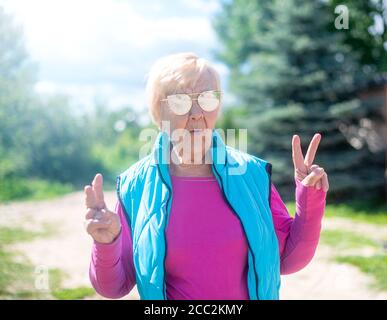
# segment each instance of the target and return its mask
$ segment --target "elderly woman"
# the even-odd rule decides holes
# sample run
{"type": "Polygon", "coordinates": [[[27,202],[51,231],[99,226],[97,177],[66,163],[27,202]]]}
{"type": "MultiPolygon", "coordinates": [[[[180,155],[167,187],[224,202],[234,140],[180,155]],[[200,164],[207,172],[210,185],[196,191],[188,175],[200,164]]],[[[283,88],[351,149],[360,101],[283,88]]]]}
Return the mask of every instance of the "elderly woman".
{"type": "Polygon", "coordinates": [[[119,298],[129,293],[136,284],[141,299],[279,299],[280,275],[294,273],[305,267],[311,260],[318,244],[328,188],[328,178],[324,170],[313,162],[321,136],[315,133],[304,159],[299,138],[296,134],[292,141],[296,191],[296,213],[294,218],[290,216],[271,180],[271,165],[266,161],[225,145],[221,137],[214,129],[221,105],[221,92],[219,77],[215,69],[204,60],[191,53],[181,53],[162,58],[155,63],[148,78],[147,91],[151,117],[160,130],[151,153],[131,166],[117,177],[117,202],[114,212],[106,207],[103,194],[101,173],[96,175],[91,185],[85,186],[87,212],[85,221],[87,232],[94,238],[90,267],[90,280],[98,293],[109,298],[119,298]]]}

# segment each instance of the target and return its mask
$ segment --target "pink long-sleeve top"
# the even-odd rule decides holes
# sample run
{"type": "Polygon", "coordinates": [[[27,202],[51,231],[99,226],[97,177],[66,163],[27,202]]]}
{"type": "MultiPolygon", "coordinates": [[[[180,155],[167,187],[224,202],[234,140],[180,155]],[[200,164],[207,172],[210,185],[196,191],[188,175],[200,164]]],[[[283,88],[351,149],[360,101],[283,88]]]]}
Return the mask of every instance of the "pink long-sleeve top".
{"type": "MultiPolygon", "coordinates": [[[[224,200],[219,186],[215,177],[183,177],[171,176],[173,192],[172,206],[166,232],[167,245],[166,262],[166,282],[167,298],[171,300],[196,299],[223,299],[248,300],[247,277],[247,260],[248,244],[241,223],[224,200]]],[[[272,183],[270,204],[275,231],[278,239],[280,259],[280,270],[282,275],[296,272],[306,266],[313,257],[319,241],[322,219],[325,207],[326,192],[310,187],[306,187],[296,180],[296,213],[294,218],[290,216],[274,185],[272,183]]],[[[117,238],[110,244],[101,244],[94,241],[89,272],[92,285],[99,294],[108,298],[120,298],[129,293],[136,283],[132,252],[132,242],[131,233],[119,201],[117,201],[116,210],[121,220],[122,228],[117,238]]]]}

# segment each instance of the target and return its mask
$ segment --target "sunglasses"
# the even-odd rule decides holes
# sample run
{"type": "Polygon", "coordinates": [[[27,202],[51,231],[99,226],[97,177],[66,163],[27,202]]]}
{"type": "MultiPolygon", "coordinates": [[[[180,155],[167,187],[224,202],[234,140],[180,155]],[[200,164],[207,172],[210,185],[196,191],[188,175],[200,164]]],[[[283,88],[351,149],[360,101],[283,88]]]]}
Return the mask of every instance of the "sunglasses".
{"type": "Polygon", "coordinates": [[[210,112],[215,110],[219,106],[222,93],[221,91],[213,90],[205,91],[200,93],[182,94],[176,94],[168,95],[166,99],[159,100],[161,101],[167,101],[167,103],[172,112],[173,112],[177,115],[184,115],[188,113],[192,107],[193,103],[193,100],[197,100],[200,107],[205,111],[210,112]],[[192,98],[191,99],[191,95],[195,95],[199,94],[196,99],[192,98]]]}

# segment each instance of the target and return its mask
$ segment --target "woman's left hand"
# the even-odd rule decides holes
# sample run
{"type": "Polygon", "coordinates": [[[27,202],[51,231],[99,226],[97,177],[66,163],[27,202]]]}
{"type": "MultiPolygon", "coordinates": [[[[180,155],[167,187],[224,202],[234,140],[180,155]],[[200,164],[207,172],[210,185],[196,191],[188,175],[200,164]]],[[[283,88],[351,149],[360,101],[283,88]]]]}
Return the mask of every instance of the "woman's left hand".
{"type": "Polygon", "coordinates": [[[302,153],[300,137],[298,135],[294,135],[292,139],[292,156],[294,165],[295,173],[295,179],[302,183],[305,186],[312,186],[318,189],[323,189],[326,193],[329,188],[328,176],[323,168],[313,163],[316,153],[319,144],[321,139],[321,134],[315,134],[312,139],[309,145],[305,158],[302,153]]]}

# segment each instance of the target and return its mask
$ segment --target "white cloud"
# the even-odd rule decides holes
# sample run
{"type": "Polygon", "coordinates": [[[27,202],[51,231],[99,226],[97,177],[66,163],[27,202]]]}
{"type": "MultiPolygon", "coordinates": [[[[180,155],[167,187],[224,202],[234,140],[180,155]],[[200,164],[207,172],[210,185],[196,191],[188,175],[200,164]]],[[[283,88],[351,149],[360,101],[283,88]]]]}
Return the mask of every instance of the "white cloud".
{"type": "MultiPolygon", "coordinates": [[[[93,103],[95,95],[106,97],[113,106],[125,102],[133,104],[138,109],[145,107],[143,89],[144,77],[150,66],[159,56],[178,51],[193,51],[211,60],[209,56],[210,49],[216,44],[216,38],[208,15],[217,8],[216,1],[210,1],[208,5],[198,6],[195,1],[169,1],[155,0],[151,1],[75,0],[0,0],[0,4],[9,12],[13,14],[15,19],[24,29],[27,48],[32,59],[40,65],[39,80],[36,86],[36,91],[50,93],[57,92],[66,93],[77,98],[82,103],[89,105],[93,103]]],[[[228,71],[221,65],[216,65],[223,77],[228,71]]],[[[199,1],[203,5],[203,0],[199,1]]]]}
{"type": "Polygon", "coordinates": [[[205,43],[209,43],[214,40],[214,35],[209,22],[205,17],[182,18],[174,17],[154,19],[137,14],[130,3],[107,0],[84,0],[80,1],[72,0],[63,1],[53,0],[3,0],[6,9],[15,13],[15,17],[24,27],[26,35],[28,48],[33,58],[39,61],[60,61],[68,63],[91,63],[100,62],[109,57],[112,49],[122,48],[129,53],[133,50],[149,50],[167,40],[180,40],[201,41],[205,43]]]}
{"type": "Polygon", "coordinates": [[[39,93],[44,95],[63,94],[72,98],[71,103],[79,107],[83,107],[83,111],[88,111],[92,109],[97,101],[108,104],[109,108],[114,109],[129,105],[139,112],[146,109],[145,93],[143,87],[121,87],[107,82],[98,84],[59,84],[54,82],[44,81],[38,81],[35,86],[35,90],[39,93]]]}

